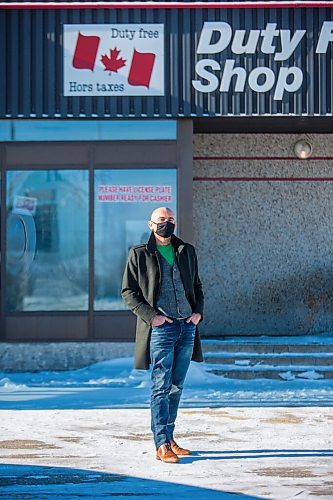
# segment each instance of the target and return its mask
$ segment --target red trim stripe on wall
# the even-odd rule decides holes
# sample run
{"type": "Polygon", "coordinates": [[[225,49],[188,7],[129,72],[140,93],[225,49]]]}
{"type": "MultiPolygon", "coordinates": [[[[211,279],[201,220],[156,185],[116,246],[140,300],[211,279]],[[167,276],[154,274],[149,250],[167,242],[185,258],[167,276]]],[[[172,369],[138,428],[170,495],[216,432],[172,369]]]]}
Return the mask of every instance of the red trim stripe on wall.
{"type": "MultiPolygon", "coordinates": [[[[222,177],[194,177],[193,181],[210,182],[285,182],[332,182],[333,178],[329,177],[222,177]]],[[[268,160],[297,161],[303,162],[307,160],[302,160],[295,157],[255,156],[237,156],[239,157],[231,156],[206,156],[204,157],[194,156],[192,160],[206,161],[210,160],[226,161],[263,160],[270,161],[268,160]]],[[[311,157],[311,160],[333,160],[333,157],[325,156],[327,157],[311,157]]]]}
{"type": "Polygon", "coordinates": [[[265,177],[194,177],[192,181],[209,182],[276,182],[274,181],[283,182],[333,182],[333,178],[327,177],[265,177]]]}
{"type": "Polygon", "coordinates": [[[316,161],[321,160],[333,160],[333,156],[329,156],[321,157],[320,156],[312,157],[307,160],[300,159],[295,156],[290,157],[264,156],[207,156],[203,157],[195,156],[194,155],[193,160],[200,161],[242,161],[246,160],[257,161],[263,160],[268,161],[299,161],[301,162],[313,160],[316,161]]]}
{"type": "Polygon", "coordinates": [[[320,8],[333,7],[333,1],[292,1],[270,2],[257,2],[253,1],[237,2],[169,2],[165,3],[161,2],[87,2],[44,2],[0,2],[0,9],[201,9],[205,8],[218,9],[242,9],[251,8],[255,9],[300,8],[320,8]]]}

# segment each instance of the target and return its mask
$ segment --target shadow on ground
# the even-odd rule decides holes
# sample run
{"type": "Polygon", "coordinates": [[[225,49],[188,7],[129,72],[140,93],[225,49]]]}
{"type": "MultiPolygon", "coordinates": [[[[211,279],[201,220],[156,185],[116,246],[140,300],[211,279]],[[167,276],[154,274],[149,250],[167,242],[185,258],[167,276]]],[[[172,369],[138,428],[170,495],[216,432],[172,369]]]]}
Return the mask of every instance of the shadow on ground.
{"type": "MultiPolygon", "coordinates": [[[[150,480],[117,474],[104,473],[99,471],[57,467],[2,464],[0,468],[0,498],[11,499],[17,498],[21,499],[62,498],[113,498],[130,497],[131,499],[154,498],[169,500],[173,498],[192,498],[204,500],[208,498],[212,500],[260,500],[260,497],[246,495],[236,492],[219,491],[157,480],[150,480]]],[[[164,466],[173,467],[168,465],[164,466]]]]}

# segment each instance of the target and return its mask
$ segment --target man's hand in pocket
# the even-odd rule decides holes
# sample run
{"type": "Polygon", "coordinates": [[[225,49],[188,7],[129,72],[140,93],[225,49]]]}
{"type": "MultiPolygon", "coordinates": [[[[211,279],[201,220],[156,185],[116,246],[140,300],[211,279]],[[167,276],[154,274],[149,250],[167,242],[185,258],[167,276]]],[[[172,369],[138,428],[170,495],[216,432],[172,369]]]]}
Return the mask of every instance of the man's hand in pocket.
{"type": "Polygon", "coordinates": [[[192,315],[188,318],[186,320],[187,323],[191,322],[195,324],[196,325],[200,322],[201,318],[201,314],[199,313],[192,313],[192,315]]]}
{"type": "Polygon", "coordinates": [[[169,318],[165,316],[161,315],[156,315],[151,322],[151,326],[160,326],[164,324],[165,322],[172,323],[174,322],[169,318]]]}

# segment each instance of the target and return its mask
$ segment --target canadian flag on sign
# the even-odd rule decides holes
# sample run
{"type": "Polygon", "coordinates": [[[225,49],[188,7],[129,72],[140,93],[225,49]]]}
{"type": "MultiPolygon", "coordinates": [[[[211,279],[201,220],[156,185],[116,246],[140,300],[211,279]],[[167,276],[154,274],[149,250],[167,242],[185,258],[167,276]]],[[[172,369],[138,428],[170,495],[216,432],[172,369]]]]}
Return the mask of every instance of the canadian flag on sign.
{"type": "MultiPolygon", "coordinates": [[[[143,53],[134,49],[133,55],[128,77],[128,84],[137,86],[141,85],[149,88],[152,73],[156,56],[154,53],[143,53]]],[[[94,69],[100,38],[96,36],[86,36],[79,33],[73,59],[73,67],[77,69],[89,69],[93,71],[94,69]]],[[[119,57],[120,51],[115,47],[114,49],[110,49],[110,56],[102,55],[101,59],[106,71],[113,72],[117,72],[121,67],[125,66],[125,60],[119,57]]]]}
{"type": "Polygon", "coordinates": [[[164,24],[125,24],[83,25],[64,25],[64,95],[69,96],[160,96],[164,96],[164,24]]]}

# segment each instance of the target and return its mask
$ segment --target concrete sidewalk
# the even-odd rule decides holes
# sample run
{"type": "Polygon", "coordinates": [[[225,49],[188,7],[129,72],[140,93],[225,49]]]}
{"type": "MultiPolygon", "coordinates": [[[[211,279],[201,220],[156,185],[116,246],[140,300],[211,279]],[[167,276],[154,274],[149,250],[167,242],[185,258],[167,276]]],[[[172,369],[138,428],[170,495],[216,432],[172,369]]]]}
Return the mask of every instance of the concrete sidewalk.
{"type": "Polygon", "coordinates": [[[0,497],[5,498],[111,498],[124,497],[139,498],[187,498],[193,494],[196,498],[227,499],[270,498],[275,500],[333,498],[333,412],[331,408],[308,407],[304,408],[254,408],[184,409],[180,411],[177,423],[177,441],[195,450],[192,456],[181,459],[179,464],[166,464],[156,461],[149,426],[150,413],[148,409],[94,410],[2,410],[1,415],[0,446],[0,497]]]}

